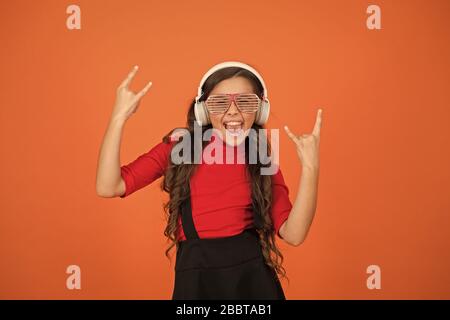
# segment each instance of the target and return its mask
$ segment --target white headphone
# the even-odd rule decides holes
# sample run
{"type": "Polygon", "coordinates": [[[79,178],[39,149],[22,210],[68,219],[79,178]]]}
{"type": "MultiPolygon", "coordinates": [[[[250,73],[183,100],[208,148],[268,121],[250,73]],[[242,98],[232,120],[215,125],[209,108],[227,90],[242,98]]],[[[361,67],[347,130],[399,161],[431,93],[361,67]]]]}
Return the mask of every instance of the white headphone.
{"type": "Polygon", "coordinates": [[[198,88],[198,92],[195,101],[195,105],[194,110],[197,123],[201,126],[206,125],[211,123],[207,109],[204,101],[198,101],[202,95],[202,87],[204,83],[210,75],[219,70],[224,68],[231,67],[240,67],[245,69],[253,73],[260,81],[263,87],[264,91],[264,96],[261,105],[256,114],[255,123],[259,125],[262,125],[266,123],[268,119],[270,110],[270,103],[268,99],[266,87],[264,81],[259,73],[252,67],[244,63],[235,61],[227,61],[215,65],[204,75],[202,79],[198,88]]]}

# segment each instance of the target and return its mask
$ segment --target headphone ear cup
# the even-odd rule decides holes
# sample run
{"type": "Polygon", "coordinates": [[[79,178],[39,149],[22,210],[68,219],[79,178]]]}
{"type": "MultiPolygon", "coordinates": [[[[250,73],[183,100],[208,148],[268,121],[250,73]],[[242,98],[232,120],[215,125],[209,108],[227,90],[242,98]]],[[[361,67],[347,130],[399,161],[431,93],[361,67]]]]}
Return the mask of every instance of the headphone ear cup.
{"type": "Polygon", "coordinates": [[[209,124],[210,122],[209,116],[204,103],[205,102],[201,101],[195,103],[194,110],[196,120],[199,125],[202,126],[209,124]]]}
{"type": "Polygon", "coordinates": [[[267,100],[263,100],[260,108],[257,113],[255,121],[258,125],[264,125],[268,120],[269,115],[270,111],[270,102],[267,100]]]}

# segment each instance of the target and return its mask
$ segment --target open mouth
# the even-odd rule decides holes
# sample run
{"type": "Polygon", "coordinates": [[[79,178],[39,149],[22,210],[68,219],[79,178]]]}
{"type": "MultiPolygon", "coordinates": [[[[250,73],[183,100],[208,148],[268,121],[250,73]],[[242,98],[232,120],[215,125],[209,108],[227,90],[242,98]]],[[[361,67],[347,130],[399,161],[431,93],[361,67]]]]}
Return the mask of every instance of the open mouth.
{"type": "Polygon", "coordinates": [[[243,133],[243,122],[241,121],[227,121],[223,123],[223,124],[228,134],[229,134],[232,136],[238,136],[243,133]]]}

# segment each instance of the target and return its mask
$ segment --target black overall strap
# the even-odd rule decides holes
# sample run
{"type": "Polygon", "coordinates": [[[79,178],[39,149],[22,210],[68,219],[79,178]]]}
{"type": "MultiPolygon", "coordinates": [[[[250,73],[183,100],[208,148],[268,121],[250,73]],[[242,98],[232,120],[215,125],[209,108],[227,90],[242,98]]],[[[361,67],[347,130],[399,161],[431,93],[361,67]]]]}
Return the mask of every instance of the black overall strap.
{"type": "Polygon", "coordinates": [[[182,227],[187,240],[192,239],[199,239],[199,237],[195,228],[192,215],[191,200],[190,189],[188,186],[189,190],[189,196],[182,204],[181,214],[182,222],[182,227]]]}

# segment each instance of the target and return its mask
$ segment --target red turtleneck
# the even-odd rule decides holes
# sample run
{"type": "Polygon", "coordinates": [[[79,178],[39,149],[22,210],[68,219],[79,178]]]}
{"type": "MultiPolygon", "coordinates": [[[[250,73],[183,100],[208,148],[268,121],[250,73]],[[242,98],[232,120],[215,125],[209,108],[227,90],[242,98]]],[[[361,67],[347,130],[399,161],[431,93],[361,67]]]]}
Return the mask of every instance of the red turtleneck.
{"type": "MultiPolygon", "coordinates": [[[[190,181],[192,214],[195,227],[200,238],[212,238],[232,236],[240,233],[253,224],[251,193],[251,186],[246,175],[246,164],[240,164],[238,160],[242,155],[241,147],[231,146],[220,140],[222,146],[224,163],[216,163],[208,164],[203,161],[199,164],[190,181]],[[234,153],[234,163],[225,162],[226,156],[234,153]]],[[[127,192],[119,197],[123,198],[148,185],[163,175],[168,163],[171,150],[176,141],[168,143],[161,142],[128,164],[121,167],[121,175],[125,182],[127,192]]],[[[271,216],[276,233],[280,238],[279,229],[290,213],[292,206],[289,196],[289,192],[280,169],[272,177],[272,199],[271,216]]],[[[178,240],[186,240],[185,236],[181,226],[181,218],[179,215],[178,224],[180,232],[178,236],[178,240]]],[[[215,134],[211,142],[215,141],[215,134]]]]}

